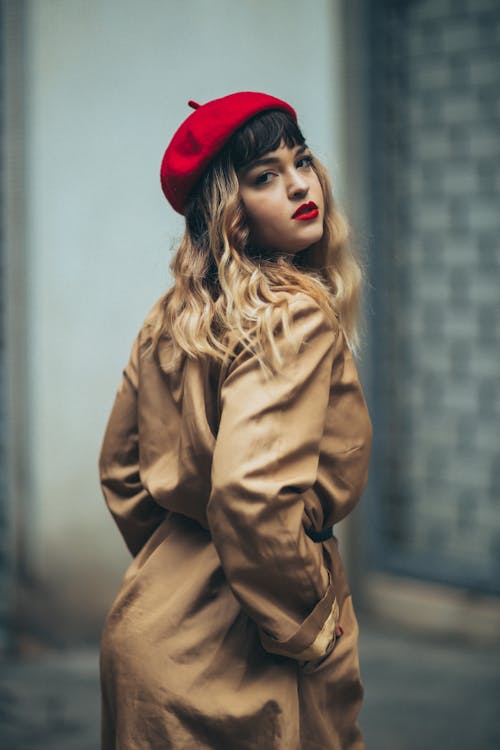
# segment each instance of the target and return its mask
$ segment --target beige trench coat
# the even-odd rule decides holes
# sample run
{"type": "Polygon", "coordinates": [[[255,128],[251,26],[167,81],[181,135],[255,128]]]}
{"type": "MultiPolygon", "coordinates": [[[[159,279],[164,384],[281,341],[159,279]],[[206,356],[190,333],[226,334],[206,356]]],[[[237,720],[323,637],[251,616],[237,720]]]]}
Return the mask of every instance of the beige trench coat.
{"type": "Polygon", "coordinates": [[[165,347],[156,358],[142,353],[155,306],[139,331],[114,402],[101,449],[99,471],[105,500],[133,557],[118,594],[105,621],[101,641],[102,749],[128,750],[359,750],[365,746],[356,720],[363,696],[357,653],[358,627],[336,537],[316,543],[304,532],[323,529],[343,519],[358,502],[366,481],[372,434],[371,424],[355,367],[340,327],[329,324],[320,308],[303,292],[291,298],[292,332],[304,342],[294,356],[277,324],[277,343],[287,362],[284,372],[266,381],[255,358],[233,340],[233,355],[225,365],[187,359],[175,375],[164,373],[165,347]],[[334,637],[337,623],[343,628],[343,636],[334,637]]]}

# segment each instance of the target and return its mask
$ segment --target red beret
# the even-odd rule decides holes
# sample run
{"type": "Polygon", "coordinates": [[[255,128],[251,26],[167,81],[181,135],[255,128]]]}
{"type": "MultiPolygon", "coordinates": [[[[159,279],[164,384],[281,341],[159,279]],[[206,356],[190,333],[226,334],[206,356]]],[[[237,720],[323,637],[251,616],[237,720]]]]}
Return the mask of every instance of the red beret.
{"type": "Polygon", "coordinates": [[[163,156],[160,173],[162,189],[168,201],[178,213],[183,214],[188,195],[195,186],[208,164],[222,148],[236,130],[252,117],[260,112],[271,109],[280,109],[286,111],[297,121],[296,111],[284,101],[264,93],[250,92],[239,92],[210,101],[203,105],[190,101],[189,105],[195,108],[175,133],[163,156]]]}

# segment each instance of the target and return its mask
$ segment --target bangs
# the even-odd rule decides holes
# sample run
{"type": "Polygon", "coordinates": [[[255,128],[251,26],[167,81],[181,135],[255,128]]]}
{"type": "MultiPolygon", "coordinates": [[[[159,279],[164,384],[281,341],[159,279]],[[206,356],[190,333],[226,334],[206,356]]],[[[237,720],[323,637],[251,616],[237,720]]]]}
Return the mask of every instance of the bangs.
{"type": "Polygon", "coordinates": [[[230,158],[236,170],[244,166],[268,152],[278,149],[283,142],[289,148],[304,144],[305,139],[299,127],[292,117],[281,110],[270,110],[259,114],[252,118],[239,130],[233,135],[227,146],[230,158]]]}

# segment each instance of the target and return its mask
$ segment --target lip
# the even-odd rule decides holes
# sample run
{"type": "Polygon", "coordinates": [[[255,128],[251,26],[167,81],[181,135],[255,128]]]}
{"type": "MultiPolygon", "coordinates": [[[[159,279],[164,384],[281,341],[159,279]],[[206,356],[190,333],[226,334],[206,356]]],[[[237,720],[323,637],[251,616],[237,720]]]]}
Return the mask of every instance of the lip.
{"type": "Polygon", "coordinates": [[[319,214],[319,210],[316,204],[312,201],[301,205],[297,209],[292,216],[292,219],[305,221],[315,219],[319,214]]]}

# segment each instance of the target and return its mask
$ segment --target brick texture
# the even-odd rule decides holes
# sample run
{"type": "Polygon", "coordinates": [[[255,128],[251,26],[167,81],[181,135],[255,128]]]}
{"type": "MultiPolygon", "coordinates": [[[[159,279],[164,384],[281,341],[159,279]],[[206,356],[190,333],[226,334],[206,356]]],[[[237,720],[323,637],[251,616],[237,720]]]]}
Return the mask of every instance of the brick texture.
{"type": "MultiPolygon", "coordinates": [[[[9,571],[7,514],[6,459],[6,431],[5,342],[4,335],[5,327],[4,323],[5,319],[4,294],[5,286],[4,277],[5,262],[4,229],[0,218],[0,655],[4,647],[8,614],[7,612],[9,571]]],[[[4,133],[4,96],[3,83],[4,57],[0,48],[0,134],[4,133]]],[[[4,154],[2,149],[0,153],[0,207],[4,207],[4,154]]],[[[3,39],[3,8],[0,8],[0,39],[3,39]]],[[[0,217],[4,216],[3,209],[0,213],[0,217]]]]}
{"type": "Polygon", "coordinates": [[[479,590],[500,592],[500,54],[500,3],[489,0],[417,0],[402,2],[384,0],[370,5],[372,149],[371,182],[373,233],[373,306],[375,325],[374,391],[376,442],[376,486],[375,559],[382,567],[479,590]]]}

